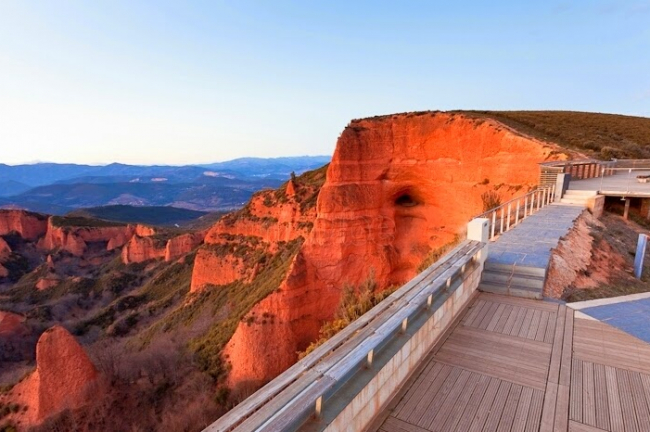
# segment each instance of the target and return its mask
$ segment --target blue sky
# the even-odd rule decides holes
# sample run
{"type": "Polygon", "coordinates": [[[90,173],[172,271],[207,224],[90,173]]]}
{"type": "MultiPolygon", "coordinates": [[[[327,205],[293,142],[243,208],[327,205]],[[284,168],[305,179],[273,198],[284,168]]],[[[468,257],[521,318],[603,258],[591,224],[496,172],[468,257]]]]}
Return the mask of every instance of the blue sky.
{"type": "Polygon", "coordinates": [[[0,162],[15,164],[34,160],[85,163],[115,162],[180,164],[219,161],[242,156],[278,156],[332,153],[338,136],[350,119],[387,113],[433,109],[552,109],[609,112],[650,117],[650,1],[498,2],[469,1],[355,2],[263,2],[237,1],[227,2],[41,1],[5,0],[0,2],[0,162]]]}

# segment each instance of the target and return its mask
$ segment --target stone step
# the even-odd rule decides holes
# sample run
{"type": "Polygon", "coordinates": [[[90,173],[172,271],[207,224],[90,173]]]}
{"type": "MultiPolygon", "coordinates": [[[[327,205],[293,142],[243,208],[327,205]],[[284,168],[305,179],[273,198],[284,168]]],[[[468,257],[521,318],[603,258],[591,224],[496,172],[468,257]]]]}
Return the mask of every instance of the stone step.
{"type": "Polygon", "coordinates": [[[597,195],[597,191],[583,190],[576,190],[568,189],[567,191],[566,189],[564,196],[569,197],[575,197],[579,196],[584,197],[592,197],[597,195]]]}
{"type": "Polygon", "coordinates": [[[588,199],[570,197],[568,198],[564,197],[566,198],[561,198],[560,203],[564,204],[573,205],[586,206],[587,204],[588,199]]]}
{"type": "Polygon", "coordinates": [[[503,264],[491,262],[490,263],[489,258],[485,265],[484,273],[486,271],[507,272],[512,273],[519,276],[531,276],[546,277],[546,268],[530,267],[526,266],[522,266],[510,264],[503,264]]]}
{"type": "Polygon", "coordinates": [[[482,275],[481,282],[497,283],[520,287],[524,287],[534,289],[543,289],[545,280],[544,276],[521,275],[510,272],[494,271],[484,271],[482,275]]]}
{"type": "Polygon", "coordinates": [[[492,293],[496,294],[507,295],[515,297],[519,297],[533,299],[541,299],[543,298],[541,289],[533,289],[522,287],[518,287],[514,286],[508,287],[502,284],[497,284],[486,282],[481,282],[478,287],[480,291],[492,293]]]}

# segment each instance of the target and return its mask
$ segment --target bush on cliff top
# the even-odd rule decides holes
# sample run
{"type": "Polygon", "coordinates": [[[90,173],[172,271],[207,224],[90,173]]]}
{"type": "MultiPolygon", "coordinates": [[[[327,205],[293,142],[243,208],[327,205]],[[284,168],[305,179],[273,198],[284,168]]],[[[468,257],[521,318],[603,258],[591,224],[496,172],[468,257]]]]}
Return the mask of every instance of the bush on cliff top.
{"type": "Polygon", "coordinates": [[[650,118],[638,117],[610,114],[566,111],[458,111],[459,113],[470,116],[484,118],[491,118],[526,135],[557,144],[563,147],[585,153],[592,157],[608,160],[612,158],[650,158],[650,118]]]}
{"type": "Polygon", "coordinates": [[[341,296],[340,301],[332,321],[326,322],[319,331],[319,338],[308,346],[306,350],[298,353],[300,360],[332,337],[344,329],[354,321],[370,310],[395,291],[398,287],[390,287],[381,291],[377,291],[377,284],[372,273],[366,281],[356,288],[348,284],[344,286],[341,296]]]}

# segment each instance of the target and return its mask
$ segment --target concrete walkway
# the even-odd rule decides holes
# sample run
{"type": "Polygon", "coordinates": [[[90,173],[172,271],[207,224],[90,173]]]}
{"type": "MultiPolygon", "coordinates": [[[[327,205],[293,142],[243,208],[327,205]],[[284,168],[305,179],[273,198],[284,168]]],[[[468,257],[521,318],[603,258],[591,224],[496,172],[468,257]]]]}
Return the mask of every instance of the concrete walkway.
{"type": "Polygon", "coordinates": [[[580,180],[571,180],[569,186],[569,190],[580,190],[599,191],[601,195],[618,196],[650,197],[650,183],[640,183],[635,179],[639,175],[650,175],[650,170],[643,170],[635,171],[621,170],[610,176],[606,176],[602,178],[595,178],[580,180]]]}
{"type": "Polygon", "coordinates": [[[552,249],[556,247],[559,241],[573,226],[574,222],[585,208],[577,206],[553,204],[544,208],[523,220],[520,224],[498,237],[496,241],[489,245],[488,263],[510,265],[546,269],[549,263],[552,249]]]}
{"type": "Polygon", "coordinates": [[[560,238],[566,235],[573,225],[576,218],[584,211],[584,207],[572,205],[552,204],[529,216],[509,231],[505,232],[489,245],[488,257],[479,287],[480,291],[534,299],[542,299],[547,270],[551,255],[551,250],[558,245],[560,238]]]}

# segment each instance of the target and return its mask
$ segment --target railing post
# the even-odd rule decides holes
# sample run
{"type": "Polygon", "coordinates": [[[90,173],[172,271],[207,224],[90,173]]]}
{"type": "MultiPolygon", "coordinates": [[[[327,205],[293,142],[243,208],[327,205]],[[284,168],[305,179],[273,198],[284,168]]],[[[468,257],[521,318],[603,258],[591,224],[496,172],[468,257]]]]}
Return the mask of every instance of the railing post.
{"type": "Polygon", "coordinates": [[[315,404],[315,414],[316,418],[321,418],[322,414],[323,402],[323,396],[319,396],[315,404]]]}
{"type": "Polygon", "coordinates": [[[508,230],[510,229],[511,211],[511,203],[508,204],[507,219],[507,226],[506,230],[508,230]]]}
{"type": "Polygon", "coordinates": [[[533,215],[532,214],[534,210],[535,194],[534,191],[531,195],[531,203],[529,213],[529,215],[533,215]]]}
{"type": "Polygon", "coordinates": [[[374,350],[370,350],[367,355],[367,367],[370,368],[372,367],[374,358],[374,350]]]}
{"type": "Polygon", "coordinates": [[[492,239],[495,235],[496,216],[496,211],[493,211],[492,216],[491,232],[490,239],[492,239]]]}
{"type": "Polygon", "coordinates": [[[504,227],[504,210],[505,209],[501,208],[500,226],[500,233],[501,235],[504,231],[503,229],[504,227]]]}
{"type": "Polygon", "coordinates": [[[520,199],[517,199],[516,205],[515,218],[515,225],[517,225],[519,221],[519,217],[520,203],[520,199]]]}
{"type": "Polygon", "coordinates": [[[525,196],[524,213],[523,218],[525,219],[527,217],[528,203],[528,195],[525,196]]]}

